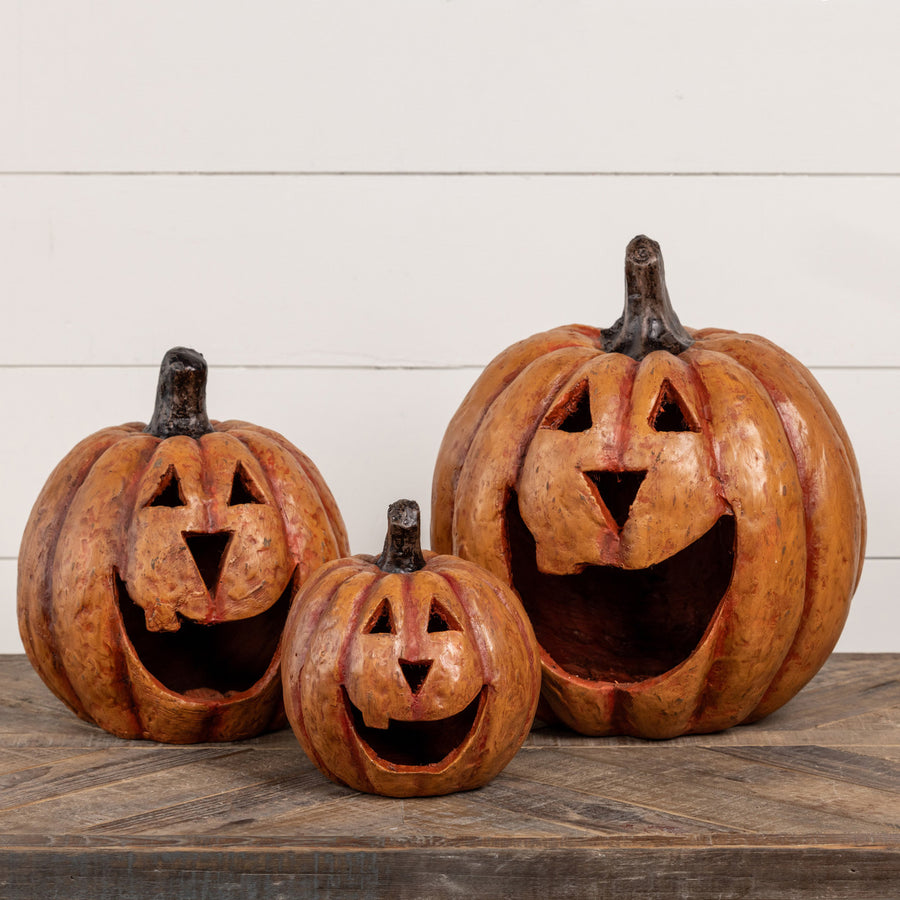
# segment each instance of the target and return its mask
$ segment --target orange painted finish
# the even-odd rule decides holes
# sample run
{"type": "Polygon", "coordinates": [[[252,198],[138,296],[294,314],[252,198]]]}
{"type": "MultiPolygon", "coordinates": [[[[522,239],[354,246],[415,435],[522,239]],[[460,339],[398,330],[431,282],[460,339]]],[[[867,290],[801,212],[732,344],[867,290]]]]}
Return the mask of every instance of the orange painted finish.
{"type": "Polygon", "coordinates": [[[279,672],[281,631],[293,593],[315,568],[348,552],[345,528],[331,494],[312,462],[278,434],[243,422],[209,422],[210,431],[196,438],[178,434],[164,439],[146,432],[143,422],[105,429],[81,441],[56,467],[36,501],[23,536],[19,558],[18,611],[20,630],[28,657],[50,689],[78,715],[119,736],[179,743],[241,739],[284,724],[279,672]]]}
{"type": "Polygon", "coordinates": [[[519,591],[541,646],[544,700],[563,723],[586,734],[622,733],[655,738],[714,731],[761,718],[784,704],[816,673],[837,642],[863,565],[865,514],[858,469],[850,442],[837,414],[815,379],[799,362],[763,338],[713,329],[684,331],[689,346],[678,353],[652,348],[636,357],[607,350],[609,333],[583,326],[567,326],[519,342],[489,363],[450,423],[439,454],[433,483],[432,544],[438,552],[454,553],[484,566],[519,591]]]}
{"type": "Polygon", "coordinates": [[[399,797],[437,795],[480,787],[496,775],[516,753],[530,729],[540,691],[540,663],[533,631],[516,596],[506,585],[485,570],[452,556],[424,553],[416,570],[384,569],[382,558],[355,556],[326,564],[300,591],[285,628],[282,670],[285,707],[295,734],[309,757],[330,779],[361,791],[399,797]]]}

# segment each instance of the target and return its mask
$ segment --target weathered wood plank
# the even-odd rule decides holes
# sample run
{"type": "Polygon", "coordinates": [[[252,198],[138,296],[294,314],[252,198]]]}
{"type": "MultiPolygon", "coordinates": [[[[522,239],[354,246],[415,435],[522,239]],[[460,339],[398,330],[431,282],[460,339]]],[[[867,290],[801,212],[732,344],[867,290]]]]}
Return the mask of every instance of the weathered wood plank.
{"type": "MultiPolygon", "coordinates": [[[[849,784],[824,784],[822,779],[712,753],[706,748],[666,747],[593,748],[562,747],[536,766],[541,772],[529,786],[529,792],[539,797],[553,796],[560,790],[579,790],[589,797],[651,808],[694,821],[695,834],[728,828],[762,834],[869,833],[873,830],[900,833],[893,807],[894,796],[849,784]]],[[[507,772],[517,773],[512,763],[507,772]]]]}
{"type": "Polygon", "coordinates": [[[50,696],[23,657],[0,659],[0,808],[0,894],[11,899],[30,896],[96,898],[205,894],[226,897],[529,897],[702,898],[887,898],[900,878],[900,686],[896,678],[898,656],[837,655],[795,701],[757,725],[662,742],[620,738],[592,739],[549,728],[534,731],[505,771],[480,791],[399,801],[355,793],[327,781],[303,755],[291,732],[284,731],[231,745],[176,746],[122,741],[80,721],[50,696]]]}
{"type": "MultiPolygon", "coordinates": [[[[900,794],[900,764],[884,759],[876,759],[871,755],[839,748],[815,746],[787,747],[776,747],[710,748],[715,752],[786,769],[791,772],[803,772],[831,779],[900,794]]],[[[900,800],[896,819],[900,824],[900,800]]]]}
{"type": "Polygon", "coordinates": [[[256,848],[202,850],[198,848],[115,850],[90,853],[52,849],[8,853],[9,873],[0,882],[7,900],[33,897],[36,885],[45,899],[89,897],[93,900],[143,900],[148,896],[183,897],[206,896],[267,900],[273,897],[312,898],[395,898],[399,900],[452,897],[521,898],[615,898],[619,900],[696,900],[758,897],[779,900],[885,900],[895,892],[900,861],[896,848],[880,846],[824,847],[802,845],[736,849],[702,846],[654,848],[610,847],[598,844],[591,847],[465,848],[408,849],[402,852],[344,847],[317,850],[256,848]]]}
{"type": "Polygon", "coordinates": [[[117,751],[113,750],[71,758],[54,764],[26,768],[16,773],[8,773],[0,778],[3,809],[7,810],[32,803],[58,799],[67,795],[100,789],[107,791],[112,784],[150,776],[156,773],[208,760],[215,760],[251,753],[251,748],[238,745],[223,744],[216,747],[172,747],[163,751],[153,748],[137,749],[126,746],[117,751]]]}

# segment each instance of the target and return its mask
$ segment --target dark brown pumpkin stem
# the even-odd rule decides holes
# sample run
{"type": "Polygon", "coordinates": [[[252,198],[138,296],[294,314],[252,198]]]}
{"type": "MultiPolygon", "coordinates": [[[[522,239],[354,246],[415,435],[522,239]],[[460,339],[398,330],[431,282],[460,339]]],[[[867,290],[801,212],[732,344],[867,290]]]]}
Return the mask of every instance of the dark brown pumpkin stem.
{"type": "Polygon", "coordinates": [[[666,285],[663,258],[658,243],[640,234],[630,242],[626,250],[625,269],[626,297],[623,315],[612,327],[602,330],[603,346],[606,351],[622,353],[638,361],[654,350],[664,350],[677,355],[691,346],[693,340],[681,324],[671,305],[666,285]]]}
{"type": "Polygon", "coordinates": [[[390,505],[388,512],[388,527],[382,554],[375,560],[375,564],[385,572],[396,573],[412,573],[424,567],[426,563],[421,549],[420,538],[420,509],[417,502],[409,500],[398,500],[390,505]]]}
{"type": "Polygon", "coordinates": [[[183,435],[195,438],[214,431],[206,411],[207,364],[203,356],[192,348],[176,347],[166,353],[161,364],[155,406],[151,420],[145,431],[150,434],[163,439],[177,435],[183,435]]]}

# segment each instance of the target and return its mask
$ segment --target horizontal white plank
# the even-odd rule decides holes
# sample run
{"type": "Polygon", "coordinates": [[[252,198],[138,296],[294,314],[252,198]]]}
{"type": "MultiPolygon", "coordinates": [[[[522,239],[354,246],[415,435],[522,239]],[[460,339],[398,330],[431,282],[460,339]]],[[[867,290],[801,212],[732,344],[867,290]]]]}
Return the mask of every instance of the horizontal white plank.
{"type": "MultiPolygon", "coordinates": [[[[866,564],[860,584],[854,597],[848,619],[836,649],[842,652],[900,652],[900,607],[896,602],[896,586],[900,580],[900,559],[869,559],[866,564]]],[[[16,560],[0,559],[0,653],[23,653],[16,622],[15,588],[16,582],[16,560]]]]}
{"type": "Polygon", "coordinates": [[[853,599],[847,621],[836,649],[841,652],[900,652],[900,607],[897,603],[897,585],[900,581],[900,559],[867,559],[861,580],[853,599]]]}
{"type": "Polygon", "coordinates": [[[381,178],[23,177],[0,177],[0,286],[5,334],[0,359],[5,364],[156,364],[171,344],[195,345],[213,365],[483,365],[505,346],[537,331],[574,321],[608,327],[622,312],[624,246],[636,233],[647,233],[662,244],[674,306],[688,327],[715,326],[762,333],[810,365],[899,366],[900,286],[900,178],[381,178]]]}
{"type": "MultiPolygon", "coordinates": [[[[386,506],[401,496],[419,500],[427,521],[434,461],[447,423],[478,374],[477,370],[367,370],[213,369],[209,376],[208,407],[213,419],[241,418],[278,430],[312,457],[321,470],[344,514],[354,552],[371,552],[381,547],[386,506]]],[[[101,427],[151,417],[157,372],[149,368],[107,369],[11,369],[0,369],[0,389],[5,427],[0,436],[0,470],[3,474],[4,517],[0,518],[0,557],[15,556],[28,513],[50,471],[77,441],[101,427]]],[[[816,373],[843,418],[859,458],[868,510],[869,529],[868,556],[900,557],[900,485],[896,475],[896,450],[900,443],[900,421],[891,411],[900,392],[899,369],[880,371],[824,370],[816,373]]]]}
{"type": "Polygon", "coordinates": [[[900,9],[889,0],[855,3],[784,0],[761,2],[515,2],[511,0],[426,0],[261,2],[164,0],[150,4],[94,2],[89,9],[63,0],[0,5],[0,170],[255,170],[648,171],[897,172],[900,9]]]}

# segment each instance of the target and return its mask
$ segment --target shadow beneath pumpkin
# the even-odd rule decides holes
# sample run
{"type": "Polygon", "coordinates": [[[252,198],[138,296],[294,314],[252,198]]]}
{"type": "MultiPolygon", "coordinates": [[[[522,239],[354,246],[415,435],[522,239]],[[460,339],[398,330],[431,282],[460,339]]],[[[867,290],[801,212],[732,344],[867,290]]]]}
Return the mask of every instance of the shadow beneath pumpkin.
{"type": "Polygon", "coordinates": [[[366,725],[361,712],[350,700],[346,687],[342,686],[345,707],[358,737],[378,760],[401,766],[420,767],[433,766],[443,761],[462,745],[474,726],[486,696],[486,687],[481,690],[467,707],[455,715],[431,721],[402,721],[391,718],[386,729],[375,728],[366,725]]]}
{"type": "Polygon", "coordinates": [[[295,570],[279,600],[262,613],[253,617],[207,625],[178,616],[181,628],[173,632],[147,630],[144,610],[130,596],[125,583],[116,571],[114,575],[119,606],[126,634],[144,668],[169,690],[196,699],[213,699],[248,690],[266,674],[277,650],[294,591],[295,570]]]}
{"type": "Polygon", "coordinates": [[[506,511],[507,540],[514,587],[522,601],[541,646],[557,665],[573,676],[596,681],[636,682],[665,673],[688,658],[702,639],[731,581],[735,551],[735,518],[725,513],[701,538],[668,559],[642,570],[627,570],[611,566],[585,566],[582,572],[569,575],[548,575],[536,568],[535,541],[522,519],[516,494],[511,492],[506,511]]]}

